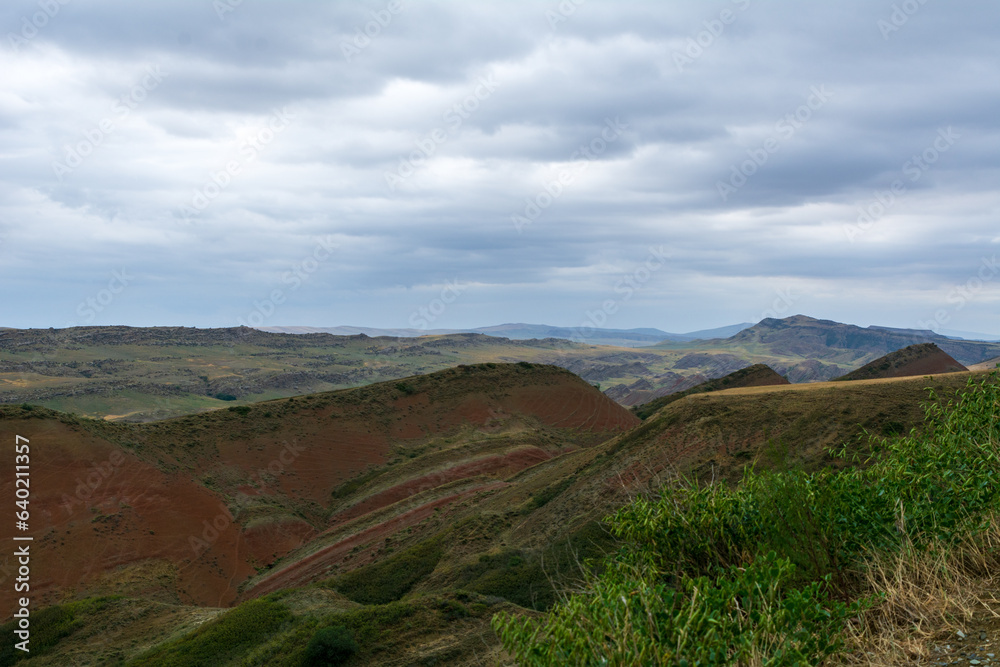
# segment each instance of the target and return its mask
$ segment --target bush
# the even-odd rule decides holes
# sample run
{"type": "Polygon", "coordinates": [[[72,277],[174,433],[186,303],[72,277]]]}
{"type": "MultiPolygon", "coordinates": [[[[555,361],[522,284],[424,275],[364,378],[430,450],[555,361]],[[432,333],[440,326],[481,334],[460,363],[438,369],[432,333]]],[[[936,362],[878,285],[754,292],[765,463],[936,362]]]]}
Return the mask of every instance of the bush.
{"type": "Polygon", "coordinates": [[[972,379],[957,401],[926,405],[925,432],[888,438],[872,435],[873,454],[859,466],[810,474],[800,471],[747,473],[739,486],[715,485],[701,488],[684,482],[667,485],[655,498],[640,498],[608,519],[613,533],[626,544],[601,574],[590,573],[588,592],[569,597],[541,619],[499,614],[493,623],[507,650],[522,664],[704,664],[815,664],[840,649],[844,620],[875,601],[864,575],[871,562],[958,543],[982,532],[1000,511],[1000,388],[996,372],[983,382],[972,379]]]}
{"type": "Polygon", "coordinates": [[[302,663],[304,667],[321,667],[341,665],[360,649],[351,632],[345,627],[340,625],[321,628],[311,639],[306,649],[302,663]]]}
{"type": "Polygon", "coordinates": [[[439,538],[427,540],[385,560],[358,569],[333,579],[327,585],[354,601],[364,604],[384,604],[398,600],[410,590],[415,584],[433,571],[444,553],[439,538]]]}
{"type": "Polygon", "coordinates": [[[265,597],[249,601],[223,614],[216,619],[199,627],[194,632],[156,647],[129,662],[129,666],[156,666],[211,667],[227,663],[237,657],[243,655],[275,634],[292,616],[288,608],[265,597]]]}
{"type": "Polygon", "coordinates": [[[84,625],[82,616],[100,613],[115,597],[88,599],[50,607],[31,612],[30,654],[14,648],[15,643],[21,640],[13,634],[18,625],[16,620],[4,624],[0,630],[0,635],[5,639],[0,646],[0,666],[13,665],[21,660],[43,655],[49,652],[63,639],[71,635],[84,625]]]}
{"type": "Polygon", "coordinates": [[[593,581],[588,595],[577,595],[562,603],[545,619],[522,618],[502,613],[494,617],[493,625],[505,646],[524,665],[699,665],[764,664],[776,667],[818,663],[842,646],[837,627],[847,618],[858,613],[862,605],[828,601],[819,583],[785,593],[795,566],[771,553],[747,567],[730,568],[714,579],[685,577],[677,586],[668,585],[642,565],[620,561],[593,581]]]}

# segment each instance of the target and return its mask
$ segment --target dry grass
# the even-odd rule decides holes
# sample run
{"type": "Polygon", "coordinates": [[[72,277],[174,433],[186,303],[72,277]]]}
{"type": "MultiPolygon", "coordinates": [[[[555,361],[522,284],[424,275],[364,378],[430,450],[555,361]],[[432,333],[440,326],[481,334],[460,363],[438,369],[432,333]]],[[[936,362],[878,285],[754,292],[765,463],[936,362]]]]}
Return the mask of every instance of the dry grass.
{"type": "Polygon", "coordinates": [[[994,515],[985,531],[966,535],[955,545],[937,544],[923,551],[908,545],[898,552],[880,555],[865,563],[864,585],[868,592],[883,597],[882,601],[859,617],[847,629],[847,650],[839,657],[839,663],[847,665],[913,665],[915,661],[933,660],[935,645],[956,636],[959,629],[970,635],[972,626],[996,625],[1000,616],[1000,516],[994,515]]]}

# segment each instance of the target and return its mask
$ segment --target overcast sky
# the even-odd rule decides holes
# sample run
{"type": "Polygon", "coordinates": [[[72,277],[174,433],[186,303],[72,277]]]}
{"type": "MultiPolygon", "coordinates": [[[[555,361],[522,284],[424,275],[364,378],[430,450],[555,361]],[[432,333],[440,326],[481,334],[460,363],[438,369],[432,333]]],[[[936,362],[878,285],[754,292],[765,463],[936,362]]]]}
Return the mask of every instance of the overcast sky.
{"type": "Polygon", "coordinates": [[[0,9],[0,280],[0,326],[41,327],[92,324],[234,326],[238,324],[444,328],[530,321],[564,326],[653,327],[678,332],[799,313],[843,322],[1000,333],[1000,131],[1000,5],[991,1],[687,2],[351,2],[7,0],[0,9]]]}

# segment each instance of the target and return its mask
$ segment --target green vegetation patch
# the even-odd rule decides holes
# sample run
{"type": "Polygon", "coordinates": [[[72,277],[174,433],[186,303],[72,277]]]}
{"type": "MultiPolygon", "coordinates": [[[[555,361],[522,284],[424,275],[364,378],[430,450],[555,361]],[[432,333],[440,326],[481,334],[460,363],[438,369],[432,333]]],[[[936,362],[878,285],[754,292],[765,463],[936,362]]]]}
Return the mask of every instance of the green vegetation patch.
{"type": "Polygon", "coordinates": [[[265,642],[293,618],[287,607],[269,598],[265,597],[244,603],[191,633],[173,641],[162,644],[143,654],[128,663],[129,667],[214,667],[244,655],[254,647],[265,642]]]}
{"type": "Polygon", "coordinates": [[[347,497],[353,494],[366,484],[382,474],[385,470],[381,468],[372,468],[359,475],[354,477],[337,486],[331,493],[332,499],[339,499],[347,497]]]}
{"type": "Polygon", "coordinates": [[[326,667],[342,665],[360,649],[349,629],[341,625],[323,627],[313,635],[305,651],[302,664],[306,666],[326,667]]]}
{"type": "Polygon", "coordinates": [[[384,604],[398,600],[411,590],[415,584],[434,571],[444,552],[440,538],[432,538],[416,545],[398,554],[374,564],[368,565],[332,579],[324,584],[356,602],[364,604],[384,604]]]}
{"type": "Polygon", "coordinates": [[[564,479],[548,486],[533,495],[528,504],[527,509],[530,511],[542,507],[568,488],[573,484],[573,477],[568,477],[564,479]]]}
{"type": "Polygon", "coordinates": [[[286,629],[255,649],[245,657],[242,664],[275,667],[304,667],[329,664],[384,664],[387,658],[398,660],[400,656],[428,637],[439,637],[441,632],[457,620],[486,617],[490,612],[490,605],[470,594],[457,593],[422,597],[380,605],[373,605],[346,612],[335,612],[319,617],[299,617],[295,626],[286,629]],[[321,650],[317,646],[334,646],[341,657],[323,662],[317,655],[321,650]],[[353,646],[355,651],[347,656],[353,646]]]}
{"type": "Polygon", "coordinates": [[[979,381],[972,377],[958,398],[943,405],[932,392],[923,431],[889,437],[872,435],[872,453],[853,467],[809,473],[800,470],[747,472],[741,484],[700,486],[684,482],[669,484],[653,497],[640,498],[610,517],[611,530],[625,546],[599,570],[588,573],[588,592],[569,596],[542,619],[500,613],[493,623],[506,649],[523,665],[767,664],[782,665],[819,664],[843,647],[841,635],[846,620],[877,601],[865,587],[864,570],[868,561],[889,558],[905,549],[942,549],[981,534],[1000,510],[1000,377],[996,373],[979,381]]]}
{"type": "Polygon", "coordinates": [[[615,538],[597,522],[593,521],[541,551],[537,552],[510,549],[494,554],[482,554],[476,563],[465,565],[458,571],[454,587],[487,596],[497,596],[523,607],[540,611],[551,608],[558,596],[556,586],[581,579],[583,563],[603,558],[615,546],[615,538]]]}
{"type": "Polygon", "coordinates": [[[30,615],[30,641],[28,645],[30,652],[25,652],[15,648],[15,643],[22,641],[13,633],[17,626],[16,620],[4,624],[0,630],[0,637],[4,637],[0,648],[0,666],[12,665],[24,659],[35,657],[48,653],[63,639],[69,636],[84,626],[85,617],[99,613],[112,601],[119,599],[114,597],[103,597],[83,600],[45,608],[30,615]]]}

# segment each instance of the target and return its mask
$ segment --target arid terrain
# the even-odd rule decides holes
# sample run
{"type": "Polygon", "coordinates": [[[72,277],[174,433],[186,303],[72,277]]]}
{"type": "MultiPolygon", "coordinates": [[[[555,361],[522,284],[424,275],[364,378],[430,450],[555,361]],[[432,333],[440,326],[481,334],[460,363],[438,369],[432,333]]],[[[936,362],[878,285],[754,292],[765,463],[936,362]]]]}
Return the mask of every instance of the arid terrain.
{"type": "Polygon", "coordinates": [[[561,366],[596,386],[621,405],[634,406],[699,385],[755,364],[765,364],[792,383],[831,380],[886,355],[916,343],[933,343],[965,367],[1000,356],[1000,344],[948,339],[928,331],[863,328],[800,316],[765,320],[726,339],[666,341],[650,347],[630,348],[585,344],[557,338],[516,340],[477,333],[406,337],[369,337],[364,334],[334,336],[326,333],[278,334],[242,327],[225,329],[98,327],[80,327],[58,330],[0,330],[0,405],[28,403],[89,417],[119,421],[142,422],[273,399],[354,387],[441,370],[461,364],[527,362],[561,366]]]}
{"type": "MultiPolygon", "coordinates": [[[[173,664],[164,657],[198,647],[226,627],[223,621],[205,624],[231,607],[241,614],[275,613],[285,621],[262,627],[211,664],[243,664],[243,655],[258,655],[257,664],[297,664],[314,626],[334,621],[355,629],[362,648],[351,664],[495,664],[504,660],[488,620],[500,609],[545,610],[580,571],[580,562],[611,550],[615,541],[601,528],[601,519],[632,497],[679,473],[706,481],[739,478],[747,466],[816,469],[832,464],[829,447],[866,448],[865,433],[894,434],[919,426],[929,387],[944,396],[966,384],[970,371],[918,377],[792,384],[767,367],[753,367],[658,403],[638,417],[581,378],[555,365],[486,362],[354,388],[265,401],[147,423],[128,423],[72,415],[29,404],[0,406],[0,437],[12,441],[17,434],[31,440],[32,489],[31,510],[33,604],[68,622],[24,664],[173,664]]],[[[16,570],[8,555],[0,573],[9,582],[16,570]]],[[[13,480],[4,477],[4,494],[13,497],[13,480]]],[[[5,604],[12,605],[13,592],[5,586],[5,604]]],[[[9,542],[11,525],[0,536],[9,542]]]]}

